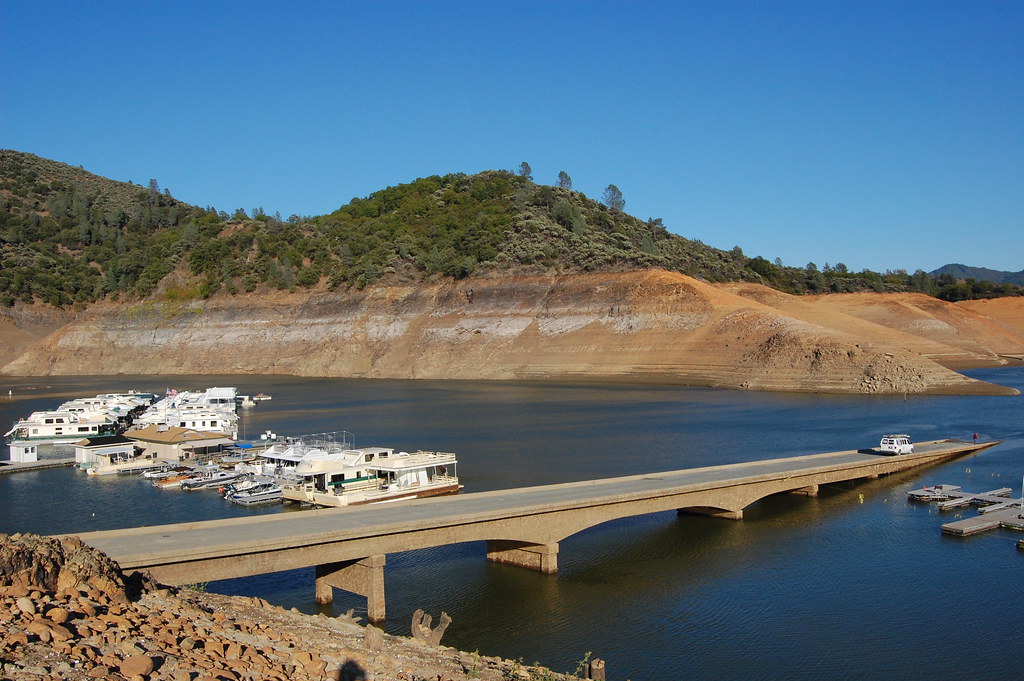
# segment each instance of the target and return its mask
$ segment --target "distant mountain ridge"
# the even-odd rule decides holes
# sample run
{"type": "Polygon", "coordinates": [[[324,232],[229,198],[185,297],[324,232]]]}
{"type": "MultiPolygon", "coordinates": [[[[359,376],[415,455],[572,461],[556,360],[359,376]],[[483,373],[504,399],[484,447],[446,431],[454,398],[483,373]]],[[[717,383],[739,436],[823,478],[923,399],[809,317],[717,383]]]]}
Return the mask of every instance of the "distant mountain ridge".
{"type": "Polygon", "coordinates": [[[973,279],[977,281],[987,281],[995,283],[1003,283],[1024,286],[1024,270],[1017,272],[1001,271],[980,267],[973,267],[960,264],[947,264],[929,273],[934,277],[945,275],[951,276],[958,280],[973,279]]]}

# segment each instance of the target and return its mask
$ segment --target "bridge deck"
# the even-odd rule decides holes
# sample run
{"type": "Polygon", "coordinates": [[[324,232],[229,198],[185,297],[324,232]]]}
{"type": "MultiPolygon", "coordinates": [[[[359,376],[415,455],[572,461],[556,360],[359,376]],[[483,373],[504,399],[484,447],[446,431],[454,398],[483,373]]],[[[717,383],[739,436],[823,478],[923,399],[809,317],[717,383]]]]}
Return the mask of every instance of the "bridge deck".
{"type": "MultiPolygon", "coordinates": [[[[681,495],[690,492],[742,486],[769,481],[792,481],[792,490],[808,484],[800,481],[816,474],[829,474],[828,480],[845,480],[868,476],[867,470],[887,474],[980,450],[997,443],[971,443],[956,441],[917,442],[915,454],[888,457],[864,450],[853,450],[570,483],[483,492],[389,504],[124,529],[78,534],[83,541],[107,553],[126,569],[148,568],[236,556],[251,556],[257,552],[283,551],[371,539],[386,547],[385,538],[401,534],[449,529],[446,539],[430,545],[476,539],[460,539],[453,529],[473,523],[498,522],[510,518],[681,495]]],[[[244,575],[276,570],[256,564],[244,575]]]]}

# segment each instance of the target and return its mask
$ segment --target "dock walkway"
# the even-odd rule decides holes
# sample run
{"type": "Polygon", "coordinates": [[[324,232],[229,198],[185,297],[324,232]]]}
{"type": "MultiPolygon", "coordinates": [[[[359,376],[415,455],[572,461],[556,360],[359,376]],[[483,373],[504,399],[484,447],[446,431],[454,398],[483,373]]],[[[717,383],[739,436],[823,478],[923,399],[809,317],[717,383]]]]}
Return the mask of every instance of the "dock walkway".
{"type": "Polygon", "coordinates": [[[1024,530],[1024,515],[1018,499],[1015,506],[1009,507],[1003,509],[945,524],[941,526],[941,531],[946,534],[961,536],[968,536],[1000,527],[1019,530],[1024,530]]]}
{"type": "Polygon", "coordinates": [[[967,536],[1002,527],[1024,531],[1024,500],[1009,498],[1012,488],[1001,488],[981,493],[964,492],[960,486],[941,484],[908,491],[908,498],[919,501],[938,501],[939,510],[947,510],[969,505],[978,505],[979,515],[944,524],[940,528],[943,533],[960,536],[967,536]]]}
{"type": "Polygon", "coordinates": [[[76,460],[73,458],[49,459],[44,459],[32,462],[22,462],[0,461],[0,475],[37,470],[73,466],[76,460]]]}

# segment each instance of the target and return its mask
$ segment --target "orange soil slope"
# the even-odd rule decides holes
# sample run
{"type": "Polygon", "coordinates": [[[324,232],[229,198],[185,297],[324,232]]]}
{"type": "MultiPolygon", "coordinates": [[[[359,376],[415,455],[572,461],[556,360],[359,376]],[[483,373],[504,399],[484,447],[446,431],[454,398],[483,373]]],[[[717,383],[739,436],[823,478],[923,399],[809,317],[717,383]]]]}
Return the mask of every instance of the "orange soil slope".
{"type": "Polygon", "coordinates": [[[337,377],[487,379],[575,379],[653,381],[753,390],[900,394],[936,392],[1010,394],[1015,391],[969,379],[934,361],[998,361],[998,354],[1024,348],[1004,324],[976,312],[924,297],[862,294],[796,298],[758,285],[713,285],[671,272],[651,271],[557,276],[495,277],[415,285],[379,285],[356,292],[321,292],[265,297],[219,295],[205,301],[94,306],[7,364],[2,371],[11,374],[182,374],[271,373],[337,377]]]}
{"type": "Polygon", "coordinates": [[[814,322],[842,333],[850,334],[878,347],[893,348],[922,355],[949,367],[998,366],[1024,353],[1024,299],[1017,298],[954,304],[920,294],[906,293],[883,294],[871,293],[842,294],[796,297],[754,285],[732,284],[725,286],[728,290],[770,305],[787,315],[814,322]]]}

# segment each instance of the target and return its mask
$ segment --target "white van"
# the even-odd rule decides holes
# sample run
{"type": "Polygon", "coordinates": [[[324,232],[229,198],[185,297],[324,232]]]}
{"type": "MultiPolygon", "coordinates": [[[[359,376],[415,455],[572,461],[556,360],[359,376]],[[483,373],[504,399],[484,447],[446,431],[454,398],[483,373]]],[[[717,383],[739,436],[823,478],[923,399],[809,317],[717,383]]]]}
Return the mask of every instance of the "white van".
{"type": "Polygon", "coordinates": [[[905,434],[890,434],[882,436],[879,449],[883,453],[898,455],[913,453],[914,447],[910,440],[909,435],[905,434]]]}

